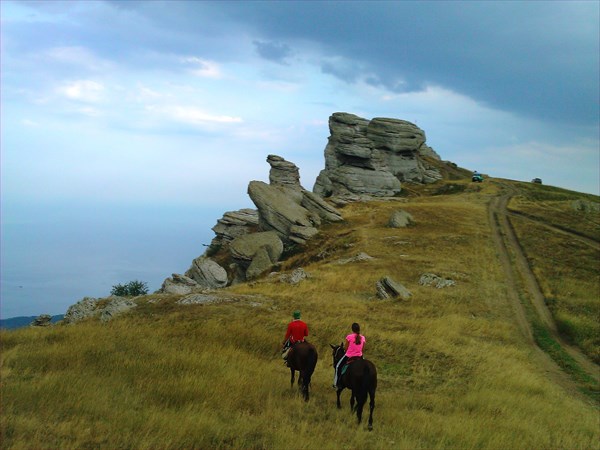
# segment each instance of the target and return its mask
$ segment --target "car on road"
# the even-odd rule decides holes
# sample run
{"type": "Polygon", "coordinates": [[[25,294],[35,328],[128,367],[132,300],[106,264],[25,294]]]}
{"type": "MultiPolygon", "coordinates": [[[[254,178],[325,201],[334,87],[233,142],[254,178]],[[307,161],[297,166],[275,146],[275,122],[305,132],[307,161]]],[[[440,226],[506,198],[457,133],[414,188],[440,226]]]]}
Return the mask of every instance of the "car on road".
{"type": "Polygon", "coordinates": [[[540,178],[535,178],[530,182],[538,184],[542,184],[542,179],[540,178]]]}

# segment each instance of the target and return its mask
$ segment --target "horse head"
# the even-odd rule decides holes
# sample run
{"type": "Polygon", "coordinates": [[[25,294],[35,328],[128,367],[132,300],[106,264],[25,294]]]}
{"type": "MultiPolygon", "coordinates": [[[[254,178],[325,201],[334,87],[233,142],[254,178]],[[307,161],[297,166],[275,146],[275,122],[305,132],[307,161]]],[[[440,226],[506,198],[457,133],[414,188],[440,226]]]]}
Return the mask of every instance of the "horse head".
{"type": "Polygon", "coordinates": [[[339,361],[344,355],[345,353],[344,349],[343,342],[339,345],[334,345],[330,344],[331,349],[332,347],[333,366],[335,367],[339,361]]]}

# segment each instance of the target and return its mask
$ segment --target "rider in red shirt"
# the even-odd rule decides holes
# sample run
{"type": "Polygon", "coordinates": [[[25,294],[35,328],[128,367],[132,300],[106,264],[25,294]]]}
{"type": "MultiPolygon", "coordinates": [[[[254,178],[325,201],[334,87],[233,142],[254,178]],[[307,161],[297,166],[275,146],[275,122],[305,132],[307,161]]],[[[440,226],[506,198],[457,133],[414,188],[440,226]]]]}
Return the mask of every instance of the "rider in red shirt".
{"type": "Polygon", "coordinates": [[[301,313],[297,309],[293,314],[294,320],[288,324],[286,334],[284,340],[284,345],[288,338],[292,346],[298,342],[303,342],[308,335],[308,329],[307,324],[300,319],[301,313]]]}

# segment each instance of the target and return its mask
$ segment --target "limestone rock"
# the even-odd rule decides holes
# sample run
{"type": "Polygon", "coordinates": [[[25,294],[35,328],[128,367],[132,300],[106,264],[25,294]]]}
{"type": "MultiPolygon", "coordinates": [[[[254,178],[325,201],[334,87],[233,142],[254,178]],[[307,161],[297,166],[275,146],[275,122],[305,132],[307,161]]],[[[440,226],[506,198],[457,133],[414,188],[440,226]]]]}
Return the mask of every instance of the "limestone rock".
{"type": "Polygon", "coordinates": [[[259,225],[261,229],[267,231],[272,230],[277,232],[281,239],[287,242],[291,226],[310,227],[315,227],[321,224],[320,218],[299,204],[291,200],[288,190],[284,188],[276,186],[272,186],[260,181],[250,181],[248,189],[248,194],[258,209],[259,213],[259,225]]]}
{"type": "Polygon", "coordinates": [[[376,284],[377,294],[379,298],[385,299],[390,298],[394,298],[398,297],[404,300],[406,300],[413,295],[402,285],[398,283],[388,276],[386,276],[379,280],[376,284]]]}
{"type": "Polygon", "coordinates": [[[450,286],[453,286],[457,283],[453,280],[443,278],[435,274],[426,273],[422,274],[419,280],[419,284],[425,286],[432,286],[438,288],[442,288],[450,286]]]}
{"type": "Polygon", "coordinates": [[[157,292],[159,293],[172,294],[187,294],[191,293],[194,287],[199,287],[198,283],[194,280],[184,275],[174,273],[170,278],[165,279],[161,287],[157,292]]]}
{"type": "Polygon", "coordinates": [[[364,195],[377,197],[394,196],[401,191],[401,182],[432,183],[443,176],[423,158],[425,157],[439,159],[436,153],[425,144],[426,140],[424,131],[408,121],[388,118],[375,118],[370,121],[348,113],[334,113],[329,120],[330,136],[325,151],[325,169],[321,171],[312,191],[323,197],[331,196],[345,198],[357,197],[361,200],[364,195]]]}
{"type": "Polygon", "coordinates": [[[230,211],[225,213],[222,218],[217,220],[217,224],[212,229],[216,235],[212,242],[210,247],[216,250],[224,245],[228,245],[234,239],[239,236],[258,231],[258,225],[259,219],[257,210],[247,208],[236,211],[230,211]]]}
{"type": "Polygon", "coordinates": [[[414,220],[411,214],[403,210],[397,210],[392,213],[388,226],[392,228],[403,228],[414,224],[414,220]]]}
{"type": "Polygon", "coordinates": [[[338,260],[337,263],[338,264],[342,265],[355,262],[359,262],[366,261],[374,259],[374,258],[367,254],[363,252],[361,252],[356,255],[352,257],[338,260]]]}
{"type": "Polygon", "coordinates": [[[100,315],[100,319],[102,322],[106,322],[110,320],[116,316],[125,312],[138,305],[131,299],[122,297],[115,296],[111,296],[108,301],[106,305],[102,308],[100,315]]]}
{"type": "Polygon", "coordinates": [[[230,246],[230,250],[233,258],[239,260],[250,262],[254,257],[257,251],[262,248],[266,248],[271,262],[277,262],[283,253],[283,244],[277,233],[273,231],[268,231],[266,232],[254,233],[250,235],[240,236],[233,241],[230,246]]]}
{"type": "Polygon", "coordinates": [[[52,316],[47,314],[41,314],[30,323],[30,326],[41,327],[46,327],[51,325],[52,316]]]}
{"type": "Polygon", "coordinates": [[[343,220],[341,213],[319,196],[309,191],[303,190],[303,197],[300,205],[306,208],[306,209],[320,217],[324,222],[338,222],[343,220]]]}
{"type": "Polygon", "coordinates": [[[273,266],[274,262],[270,258],[269,252],[266,247],[262,247],[257,250],[251,262],[246,271],[246,279],[251,280],[256,278],[270,270],[273,266]]]}
{"type": "Polygon", "coordinates": [[[228,281],[227,274],[224,268],[214,261],[209,258],[204,256],[201,256],[193,260],[191,267],[186,271],[185,275],[195,281],[201,288],[221,288],[226,286],[228,281]]]}
{"type": "Polygon", "coordinates": [[[65,323],[75,323],[90,317],[97,316],[100,312],[96,311],[98,299],[89,297],[84,297],[83,299],[72,305],[68,309],[64,316],[65,323]]]}
{"type": "Polygon", "coordinates": [[[279,281],[283,283],[287,283],[293,285],[297,284],[310,276],[303,268],[295,268],[291,274],[281,274],[279,277],[279,281]]]}
{"type": "Polygon", "coordinates": [[[281,186],[290,187],[296,189],[301,189],[299,170],[297,166],[291,162],[286,161],[284,158],[276,155],[268,155],[267,160],[271,167],[269,175],[269,179],[270,185],[274,186],[278,185],[281,186]]]}

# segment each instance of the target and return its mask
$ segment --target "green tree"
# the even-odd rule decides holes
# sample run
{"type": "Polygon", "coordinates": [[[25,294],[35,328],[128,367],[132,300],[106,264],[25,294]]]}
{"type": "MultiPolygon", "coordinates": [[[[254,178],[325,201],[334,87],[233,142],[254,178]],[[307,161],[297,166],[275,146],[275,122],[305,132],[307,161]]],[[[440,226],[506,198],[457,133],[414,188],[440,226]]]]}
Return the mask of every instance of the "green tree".
{"type": "Polygon", "coordinates": [[[113,286],[111,290],[111,295],[128,297],[131,296],[147,295],[148,291],[147,283],[137,280],[133,280],[128,283],[124,284],[118,284],[113,286]]]}

